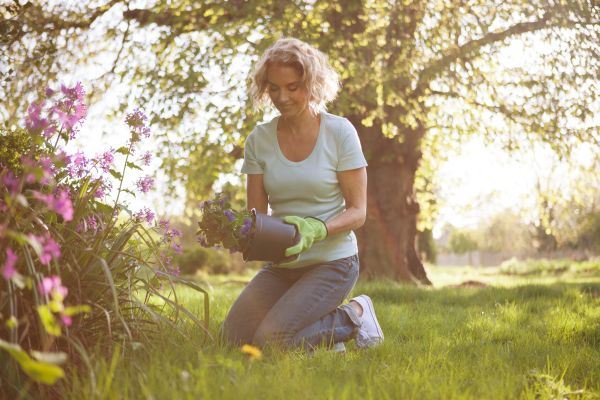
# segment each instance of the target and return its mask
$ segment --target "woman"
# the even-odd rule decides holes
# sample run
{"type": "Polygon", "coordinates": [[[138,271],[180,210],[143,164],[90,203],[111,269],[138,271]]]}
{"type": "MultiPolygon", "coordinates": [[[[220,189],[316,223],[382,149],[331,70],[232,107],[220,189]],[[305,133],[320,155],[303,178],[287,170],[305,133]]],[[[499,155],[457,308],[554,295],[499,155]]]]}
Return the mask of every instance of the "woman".
{"type": "Polygon", "coordinates": [[[383,334],[376,317],[371,299],[365,295],[355,297],[347,304],[341,305],[356,283],[359,273],[358,247],[353,230],[363,225],[366,215],[367,166],[355,128],[347,119],[324,112],[325,104],[335,98],[339,85],[338,76],[328,63],[326,55],[298,39],[282,38],[272,45],[258,62],[253,73],[252,98],[259,107],[268,98],[281,114],[269,122],[257,126],[247,138],[242,172],[247,174],[247,207],[266,214],[270,205],[273,215],[297,226],[301,238],[298,244],[286,250],[287,263],[267,264],[252,280],[234,303],[223,325],[224,338],[232,345],[249,343],[262,347],[267,343],[277,344],[286,348],[302,347],[310,349],[322,343],[343,352],[343,342],[356,338],[358,347],[369,347],[383,341],[383,334]]]}

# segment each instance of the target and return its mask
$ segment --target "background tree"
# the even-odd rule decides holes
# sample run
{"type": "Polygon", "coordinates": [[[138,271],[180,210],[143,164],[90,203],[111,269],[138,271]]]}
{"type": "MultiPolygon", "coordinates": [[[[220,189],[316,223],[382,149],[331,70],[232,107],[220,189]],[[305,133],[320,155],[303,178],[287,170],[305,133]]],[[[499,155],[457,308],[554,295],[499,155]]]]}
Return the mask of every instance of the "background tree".
{"type": "Polygon", "coordinates": [[[451,233],[449,238],[448,247],[451,252],[461,255],[464,254],[468,254],[468,259],[469,265],[473,265],[472,254],[475,251],[479,249],[479,245],[475,237],[476,235],[468,230],[460,229],[454,229],[451,233]]]}
{"type": "Polygon", "coordinates": [[[219,174],[235,171],[245,137],[262,116],[252,112],[246,93],[248,65],[280,35],[294,36],[313,44],[328,54],[343,80],[342,92],[329,111],[348,117],[357,128],[369,166],[368,217],[366,225],[358,231],[363,277],[384,276],[399,280],[429,282],[415,250],[419,206],[415,198],[415,177],[422,155],[424,137],[436,133],[456,138],[468,134],[484,134],[491,140],[500,140],[510,150],[526,139],[545,141],[567,156],[572,146],[584,140],[599,145],[597,126],[592,117],[598,110],[599,42],[599,8],[594,0],[509,1],[475,0],[467,2],[421,1],[271,1],[245,0],[192,2],[186,0],[158,1],[148,8],[133,8],[128,1],[113,0],[102,5],[48,6],[15,3],[11,10],[5,12],[1,29],[11,34],[5,41],[7,62],[15,67],[4,95],[12,94],[3,112],[9,120],[22,109],[20,94],[43,88],[42,82],[68,66],[97,61],[103,66],[102,83],[107,86],[115,76],[130,86],[127,94],[119,98],[124,107],[132,95],[141,98],[156,112],[152,124],[162,126],[168,146],[160,146],[167,173],[186,187],[188,210],[195,210],[198,199],[210,191],[219,174]],[[508,47],[527,55],[528,62],[501,63],[508,47]],[[36,73],[41,65],[45,74],[36,73]]]}

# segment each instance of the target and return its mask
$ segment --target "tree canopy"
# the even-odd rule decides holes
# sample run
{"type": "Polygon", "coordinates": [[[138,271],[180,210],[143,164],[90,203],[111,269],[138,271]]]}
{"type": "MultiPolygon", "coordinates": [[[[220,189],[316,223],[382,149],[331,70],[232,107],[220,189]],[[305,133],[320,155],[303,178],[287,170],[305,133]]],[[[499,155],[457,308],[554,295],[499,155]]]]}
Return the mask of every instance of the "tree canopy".
{"type": "Polygon", "coordinates": [[[543,140],[567,157],[571,147],[582,141],[600,145],[598,130],[598,77],[600,73],[600,9],[594,0],[509,1],[475,0],[466,2],[424,1],[272,1],[244,0],[195,2],[182,0],[153,2],[144,7],[122,0],[74,5],[14,2],[2,12],[3,51],[2,69],[8,74],[0,93],[7,101],[0,112],[8,121],[22,114],[26,95],[41,90],[64,71],[92,70],[97,97],[116,84],[126,84],[129,90],[117,100],[123,109],[135,98],[153,112],[153,124],[163,133],[161,147],[165,170],[178,182],[185,183],[190,209],[209,191],[220,173],[235,172],[245,137],[263,115],[252,110],[248,95],[248,71],[253,61],[279,36],[293,36],[313,44],[327,54],[342,79],[342,91],[329,111],[348,117],[358,130],[370,168],[370,217],[363,236],[384,238],[376,243],[364,238],[362,252],[379,256],[366,257],[374,271],[379,263],[393,266],[384,274],[405,280],[426,280],[413,251],[419,205],[414,197],[416,172],[426,144],[443,150],[444,144],[476,133],[501,142],[511,150],[524,140],[543,140]]]}

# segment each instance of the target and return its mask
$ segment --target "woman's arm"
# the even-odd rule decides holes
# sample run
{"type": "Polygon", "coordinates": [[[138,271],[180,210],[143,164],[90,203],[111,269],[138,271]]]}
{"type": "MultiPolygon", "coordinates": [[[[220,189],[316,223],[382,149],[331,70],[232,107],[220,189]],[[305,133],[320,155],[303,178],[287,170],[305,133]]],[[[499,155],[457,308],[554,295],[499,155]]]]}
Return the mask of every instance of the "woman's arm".
{"type": "Polygon", "coordinates": [[[326,222],[328,233],[330,235],[359,228],[363,225],[366,219],[367,193],[367,176],[366,167],[344,171],[337,173],[339,182],[346,205],[346,209],[341,213],[326,222]]]}
{"type": "Polygon", "coordinates": [[[264,188],[263,179],[263,174],[247,174],[247,209],[250,210],[254,207],[259,213],[267,214],[268,210],[268,196],[264,188]]]}

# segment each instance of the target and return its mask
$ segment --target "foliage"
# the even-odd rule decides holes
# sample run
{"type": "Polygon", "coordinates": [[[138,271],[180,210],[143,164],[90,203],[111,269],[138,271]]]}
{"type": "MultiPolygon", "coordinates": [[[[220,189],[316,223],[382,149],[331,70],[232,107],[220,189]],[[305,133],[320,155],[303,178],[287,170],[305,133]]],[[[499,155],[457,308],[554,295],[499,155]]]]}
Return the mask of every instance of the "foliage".
{"type": "MultiPolygon", "coordinates": [[[[59,365],[69,357],[79,364],[89,362],[88,348],[110,348],[113,342],[133,343],[146,341],[155,333],[159,323],[172,324],[179,319],[179,312],[188,316],[204,331],[206,325],[175,301],[164,298],[162,286],[176,281],[186,283],[205,294],[205,313],[208,306],[207,293],[195,284],[179,279],[177,268],[170,263],[173,252],[179,249],[178,234],[165,219],[153,225],[154,215],[147,207],[133,215],[119,201],[120,195],[131,190],[122,186],[127,170],[142,169],[134,160],[135,151],[149,134],[145,116],[139,109],[127,115],[126,122],[130,129],[129,143],[115,151],[110,149],[89,158],[81,152],[69,155],[65,149],[70,139],[75,137],[87,111],[83,87],[79,83],[72,87],[61,86],[60,90],[47,89],[44,98],[31,104],[24,120],[30,141],[22,141],[23,129],[0,132],[3,143],[21,143],[18,162],[8,153],[2,153],[0,169],[0,207],[3,217],[0,223],[0,269],[2,273],[0,299],[2,379],[7,381],[6,396],[13,397],[23,381],[22,372],[37,383],[52,384],[65,373],[59,365]],[[165,317],[155,304],[157,298],[164,300],[167,306],[178,311],[173,318],[165,317]],[[108,194],[113,181],[118,184],[114,202],[110,206],[108,194]],[[115,166],[117,154],[123,155],[123,167],[117,172],[115,166]],[[15,362],[7,360],[5,350],[15,362]]],[[[137,184],[140,191],[150,191],[153,178],[146,176],[139,179],[137,184]]],[[[48,394],[48,390],[38,385],[39,395],[48,394]]]]}
{"type": "Polygon", "coordinates": [[[476,250],[479,248],[479,244],[475,238],[473,233],[467,230],[462,230],[456,229],[452,231],[450,236],[448,246],[450,251],[457,254],[463,254],[471,252],[476,250]]]}
{"type": "Polygon", "coordinates": [[[416,1],[273,1],[253,0],[221,2],[158,1],[136,6],[124,0],[112,0],[100,5],[71,5],[64,2],[15,4],[5,8],[3,26],[7,32],[1,65],[17,66],[0,89],[0,96],[11,101],[0,111],[10,120],[23,105],[25,95],[45,86],[31,71],[42,70],[44,79],[51,79],[66,66],[102,65],[104,71],[97,83],[103,90],[116,81],[128,88],[115,97],[122,111],[137,97],[145,107],[156,112],[152,122],[161,128],[163,170],[170,178],[167,193],[183,187],[188,215],[197,213],[200,200],[211,194],[222,176],[237,173],[244,140],[257,123],[274,112],[256,113],[247,97],[250,65],[279,36],[293,36],[312,44],[327,54],[342,80],[342,89],[330,112],[348,117],[359,133],[372,178],[370,207],[380,205],[379,216],[399,214],[393,218],[369,218],[358,236],[364,242],[362,260],[369,274],[427,280],[414,251],[418,208],[414,191],[418,192],[424,214],[419,229],[430,227],[436,201],[422,191],[434,189],[437,183],[425,173],[414,179],[430,135],[439,138],[438,150],[476,133],[511,150],[527,142],[542,141],[567,158],[573,146],[584,141],[599,145],[597,133],[598,93],[595,89],[600,66],[597,55],[600,32],[597,28],[599,11],[594,0],[566,0],[442,2],[438,0],[416,1]],[[397,245],[379,249],[380,242],[367,239],[386,235],[397,245]],[[394,170],[395,180],[384,179],[394,170]]]}
{"type": "Polygon", "coordinates": [[[600,272],[600,260],[594,260],[578,262],[567,259],[558,259],[554,260],[544,259],[532,259],[520,260],[513,258],[502,263],[499,269],[501,273],[509,275],[521,275],[525,276],[536,275],[559,275],[571,272],[581,275],[599,276],[600,272]]]}
{"type": "Polygon", "coordinates": [[[490,252],[508,252],[516,255],[530,252],[533,244],[532,230],[531,226],[522,221],[520,216],[512,210],[503,210],[495,215],[475,232],[479,245],[479,249],[490,252]]]}
{"type": "Polygon", "coordinates": [[[598,254],[600,254],[600,211],[584,216],[578,231],[577,243],[580,247],[594,251],[598,254]]]}
{"type": "Polygon", "coordinates": [[[231,205],[228,199],[219,193],[213,200],[204,201],[201,205],[201,218],[198,222],[199,229],[197,233],[199,236],[198,240],[201,245],[205,247],[222,246],[232,252],[242,252],[248,244],[248,240],[252,233],[253,223],[252,215],[246,210],[240,211],[231,209],[231,205]]]}
{"type": "Polygon", "coordinates": [[[417,248],[424,256],[424,261],[431,263],[435,263],[437,256],[437,250],[435,241],[433,237],[433,233],[431,229],[427,229],[424,231],[418,233],[417,238],[417,248]]]}

